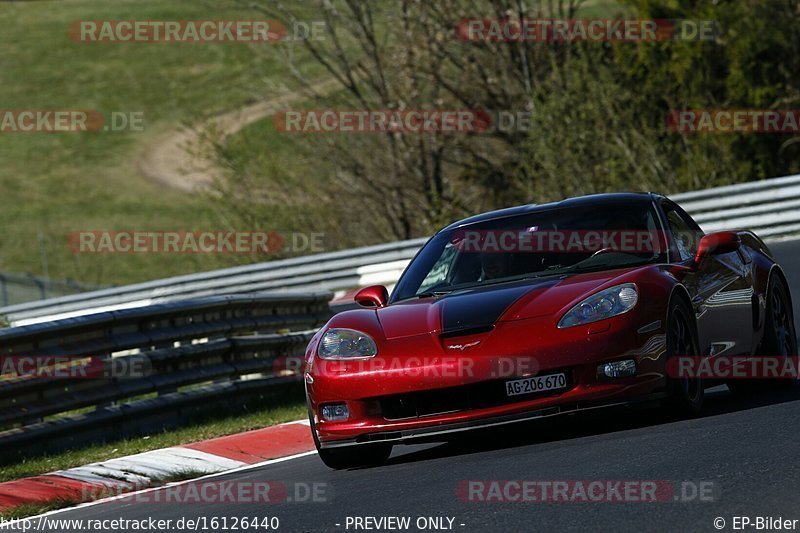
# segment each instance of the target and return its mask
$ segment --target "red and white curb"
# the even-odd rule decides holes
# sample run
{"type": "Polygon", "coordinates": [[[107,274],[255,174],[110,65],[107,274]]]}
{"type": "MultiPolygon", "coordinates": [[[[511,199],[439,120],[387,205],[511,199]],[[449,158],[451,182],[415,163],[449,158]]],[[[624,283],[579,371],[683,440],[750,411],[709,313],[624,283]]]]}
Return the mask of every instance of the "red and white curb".
{"type": "Polygon", "coordinates": [[[179,476],[198,477],[242,468],[272,460],[310,452],[315,449],[307,420],[287,423],[262,429],[185,445],[157,450],[59,471],[44,475],[12,481],[0,484],[0,513],[25,504],[67,501],[78,503],[92,500],[105,494],[120,494],[160,485],[165,480],[179,476]]]}

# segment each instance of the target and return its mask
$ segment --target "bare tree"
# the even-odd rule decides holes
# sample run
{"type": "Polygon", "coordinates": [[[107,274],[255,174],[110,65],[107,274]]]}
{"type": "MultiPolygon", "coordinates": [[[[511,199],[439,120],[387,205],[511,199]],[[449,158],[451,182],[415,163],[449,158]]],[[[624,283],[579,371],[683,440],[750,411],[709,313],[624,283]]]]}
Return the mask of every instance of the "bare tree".
{"type": "MultiPolygon", "coordinates": [[[[335,80],[334,90],[319,91],[320,78],[305,74],[294,49],[287,46],[284,59],[294,75],[294,89],[305,91],[312,107],[363,110],[478,110],[495,119],[499,113],[533,112],[533,89],[569,59],[569,47],[563,44],[478,40],[466,41],[458,31],[468,19],[512,20],[574,16],[582,0],[540,0],[528,4],[518,0],[391,0],[377,3],[363,0],[317,1],[312,17],[324,21],[324,37],[302,41],[306,54],[325,72],[322,78],[335,80]]],[[[336,171],[324,187],[305,187],[303,197],[313,196],[316,201],[331,204],[345,198],[354,211],[342,212],[339,222],[357,233],[360,241],[408,238],[426,234],[456,217],[500,205],[532,201],[528,166],[521,164],[528,132],[519,127],[500,128],[495,120],[487,131],[449,134],[393,132],[347,135],[304,136],[297,146],[309,156],[332,164],[336,171]],[[362,224],[365,216],[374,223],[369,229],[362,224]]],[[[280,19],[288,26],[309,20],[309,13],[281,3],[240,0],[243,4],[267,17],[280,19]]],[[[239,177],[240,184],[252,187],[252,183],[239,177]]]]}

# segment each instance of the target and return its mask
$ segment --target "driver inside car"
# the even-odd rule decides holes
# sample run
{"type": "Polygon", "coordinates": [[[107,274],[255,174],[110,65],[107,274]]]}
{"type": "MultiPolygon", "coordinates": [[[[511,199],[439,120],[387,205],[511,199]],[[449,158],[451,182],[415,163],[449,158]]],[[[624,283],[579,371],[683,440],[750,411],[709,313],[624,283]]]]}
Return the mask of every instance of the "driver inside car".
{"type": "Polygon", "coordinates": [[[510,254],[493,252],[485,252],[481,254],[481,264],[482,272],[479,281],[496,279],[505,277],[510,275],[510,254]]]}

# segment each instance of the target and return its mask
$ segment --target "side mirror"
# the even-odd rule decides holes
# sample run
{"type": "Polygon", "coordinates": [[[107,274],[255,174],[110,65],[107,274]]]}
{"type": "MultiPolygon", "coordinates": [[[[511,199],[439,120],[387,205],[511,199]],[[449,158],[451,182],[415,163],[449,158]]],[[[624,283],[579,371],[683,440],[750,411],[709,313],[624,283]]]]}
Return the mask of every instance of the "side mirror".
{"type": "Polygon", "coordinates": [[[356,293],[354,300],[363,307],[376,307],[381,308],[387,305],[389,295],[386,287],[382,285],[374,285],[362,289],[356,293]]]}
{"type": "Polygon", "coordinates": [[[737,232],[728,231],[709,234],[701,238],[695,258],[695,264],[700,265],[705,258],[714,255],[719,255],[729,253],[738,250],[741,244],[741,239],[737,232]]]}

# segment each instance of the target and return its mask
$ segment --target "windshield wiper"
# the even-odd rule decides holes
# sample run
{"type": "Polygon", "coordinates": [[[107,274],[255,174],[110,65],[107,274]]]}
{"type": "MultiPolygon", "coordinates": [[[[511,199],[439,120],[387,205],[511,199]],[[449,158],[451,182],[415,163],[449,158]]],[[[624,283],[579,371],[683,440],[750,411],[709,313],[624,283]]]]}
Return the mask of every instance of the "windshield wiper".
{"type": "Polygon", "coordinates": [[[532,273],[518,275],[513,277],[499,278],[491,280],[486,280],[474,283],[463,284],[455,286],[452,292],[456,290],[462,291],[460,290],[478,289],[491,286],[530,280],[550,276],[554,274],[551,272],[541,272],[543,273],[530,274],[532,273]]]}
{"type": "Polygon", "coordinates": [[[425,292],[419,293],[414,296],[416,298],[423,298],[443,296],[444,295],[449,294],[450,291],[429,291],[425,292]]]}
{"type": "Polygon", "coordinates": [[[649,259],[640,261],[625,263],[599,263],[587,265],[581,265],[579,263],[555,272],[559,274],[585,271],[587,272],[592,271],[608,269],[624,268],[628,268],[645,265],[650,263],[649,259]]]}

